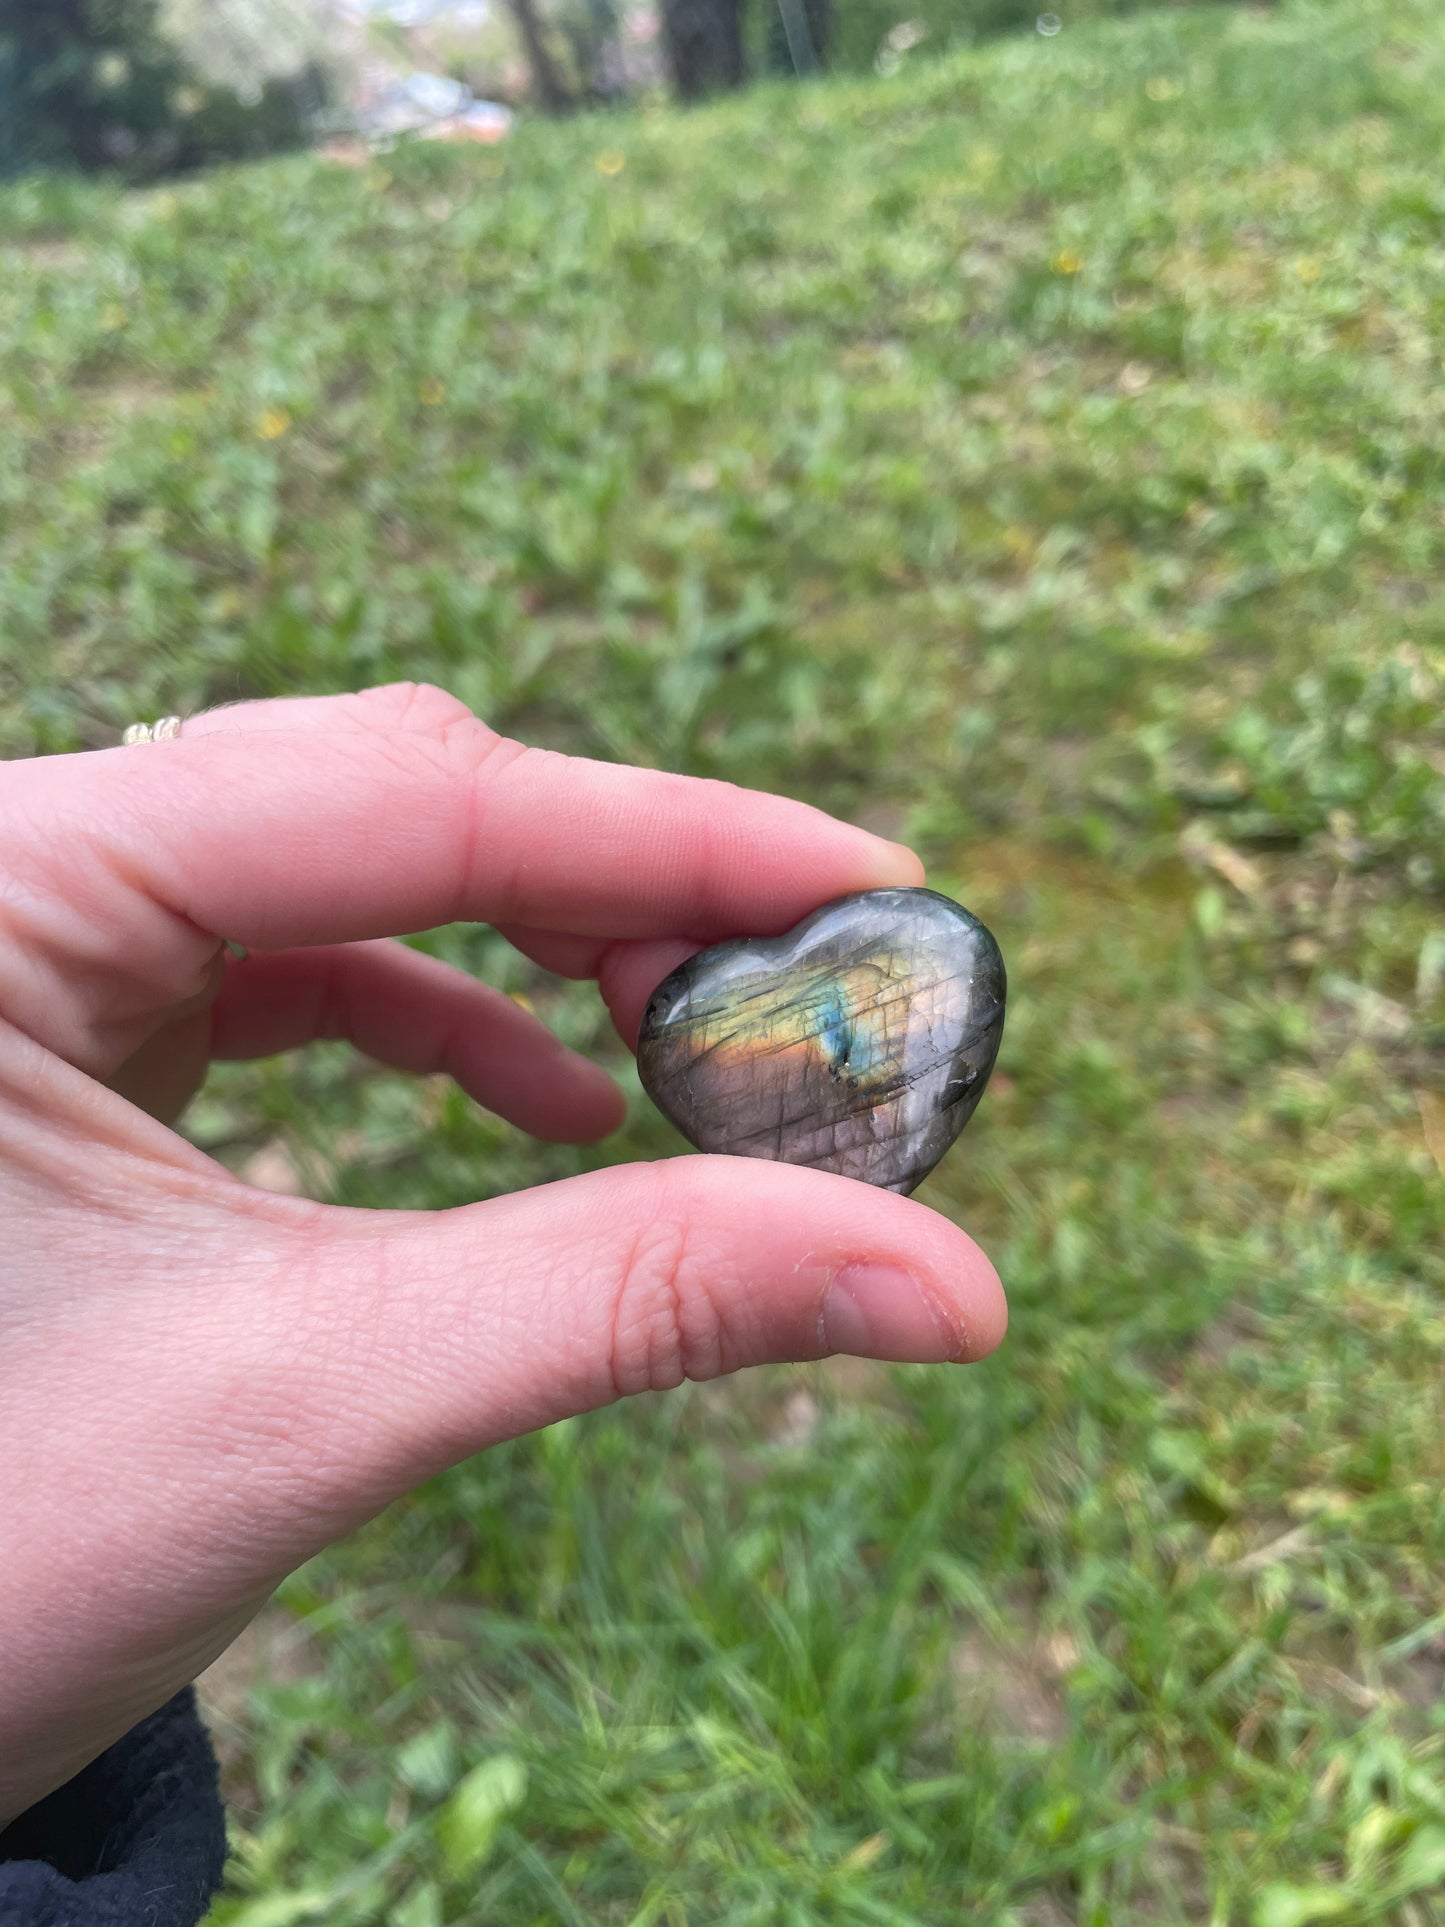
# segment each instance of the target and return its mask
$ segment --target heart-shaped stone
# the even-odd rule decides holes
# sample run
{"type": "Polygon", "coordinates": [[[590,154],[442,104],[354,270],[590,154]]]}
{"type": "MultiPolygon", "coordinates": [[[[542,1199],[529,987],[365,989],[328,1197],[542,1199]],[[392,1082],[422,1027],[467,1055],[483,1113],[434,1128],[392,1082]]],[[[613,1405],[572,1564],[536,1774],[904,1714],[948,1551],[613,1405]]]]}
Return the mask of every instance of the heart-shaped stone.
{"type": "Polygon", "coordinates": [[[929,889],[892,888],[856,893],[826,904],[779,937],[721,942],[681,964],[651,995],[642,1022],[637,1056],[642,1085],[667,1117],[702,1151],[770,1158],[832,1171],[907,1194],[927,1175],[961,1131],[981,1099],[998,1051],[1005,1017],[1006,975],[998,945],[989,930],[964,907],[929,889]]]}

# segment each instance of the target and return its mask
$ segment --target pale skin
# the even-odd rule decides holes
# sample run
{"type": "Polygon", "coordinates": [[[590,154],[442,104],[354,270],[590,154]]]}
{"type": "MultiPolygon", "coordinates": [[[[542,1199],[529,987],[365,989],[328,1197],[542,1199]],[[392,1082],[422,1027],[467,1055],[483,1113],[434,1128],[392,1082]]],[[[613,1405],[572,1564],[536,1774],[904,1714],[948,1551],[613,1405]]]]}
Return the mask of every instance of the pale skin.
{"type": "Polygon", "coordinates": [[[963,1232],[919,1203],[824,1173],[754,1160],[690,1156],[615,1168],[443,1213],[362,1211],[271,1195],[247,1186],[169,1129],[214,1058],[257,1057],[334,1036],[402,1070],[449,1074],[479,1103],[544,1139],[591,1142],[620,1124],[624,1103],[612,1081],[507,997],[391,939],[458,919],[488,922],[545,969],[595,981],[629,1045],[650,991],[680,959],[721,936],[775,933],[844,891],[923,881],[913,853],[791,802],[731,787],[567,758],[502,740],[443,691],[402,684],[351,696],[239,705],[190,718],[178,740],[0,766],[0,1785],[0,1826],[61,1784],[221,1653],[289,1570],[437,1471],[494,1443],[629,1394],[772,1362],[847,1352],[921,1362],[976,1360],[1001,1342],[1006,1308],[993,1267],[963,1232]]]}

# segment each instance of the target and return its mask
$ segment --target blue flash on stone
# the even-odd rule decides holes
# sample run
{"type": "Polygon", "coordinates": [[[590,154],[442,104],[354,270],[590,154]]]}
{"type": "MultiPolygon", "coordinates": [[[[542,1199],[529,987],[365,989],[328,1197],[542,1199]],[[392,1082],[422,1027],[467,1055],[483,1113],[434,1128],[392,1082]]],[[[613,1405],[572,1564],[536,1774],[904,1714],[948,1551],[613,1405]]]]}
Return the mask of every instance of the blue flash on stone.
{"type": "Polygon", "coordinates": [[[853,1037],[844,1002],[836,987],[831,987],[827,993],[820,1039],[828,1054],[831,1072],[835,1080],[847,1075],[853,1037]]]}
{"type": "Polygon", "coordinates": [[[637,1052],[642,1083],[665,1114],[699,1149],[813,1165],[906,1193],[917,1185],[961,1131],[983,1094],[1001,1040],[1006,992],[1004,964],[992,934],[971,912],[939,893],[920,888],[855,893],[823,906],[781,937],[723,942],[687,961],[658,987],[646,1008],[637,1052]]]}

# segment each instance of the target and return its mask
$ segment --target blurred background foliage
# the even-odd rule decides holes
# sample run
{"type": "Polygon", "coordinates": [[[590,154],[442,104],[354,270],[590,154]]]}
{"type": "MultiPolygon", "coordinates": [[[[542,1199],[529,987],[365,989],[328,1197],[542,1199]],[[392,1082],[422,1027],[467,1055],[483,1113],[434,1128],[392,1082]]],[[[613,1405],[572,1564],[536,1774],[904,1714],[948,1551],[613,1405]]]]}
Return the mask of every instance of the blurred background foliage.
{"type": "MultiPolygon", "coordinates": [[[[1445,23],[1432,0],[1292,0],[1280,7],[1187,8],[1019,34],[867,79],[767,83],[682,116],[660,105],[520,123],[498,148],[405,144],[346,168],[303,153],[145,190],[37,173],[0,193],[0,750],[11,756],[113,744],[127,720],[249,696],[426,676],[527,740],[773,787],[906,837],[1000,935],[1012,1005],[995,1087],[923,1198],[980,1236],[1011,1290],[1009,1343],[974,1371],[782,1368],[589,1417],[460,1467],[300,1573],[204,1687],[225,1762],[237,1857],[216,1927],[563,1923],[1087,1927],[1117,1922],[1433,1927],[1445,1917],[1445,878],[1445,188],[1445,23]]],[[[636,1099],[627,1129],[595,1153],[534,1145],[434,1082],[418,1086],[335,1053],[223,1070],[189,1119],[195,1140],[256,1182],[362,1205],[446,1206],[617,1159],[675,1153],[589,990],[554,982],[470,926],[418,940],[527,998],[569,1041],[603,1055],[636,1099]]]]}
{"type": "MultiPolygon", "coordinates": [[[[683,101],[735,87],[759,75],[811,76],[823,71],[895,73],[906,58],[924,59],[992,35],[1020,30],[1060,31],[1063,18],[1026,0],[920,0],[902,18],[896,0],[637,0],[50,0],[0,0],[0,175],[47,164],[118,170],[134,179],[282,149],[346,126],[362,79],[379,61],[432,70],[465,82],[472,92],[556,112],[650,96],[663,82],[683,101]]],[[[1143,0],[1070,0],[1069,21],[1136,10],[1143,0]]]]}
{"type": "MultiPolygon", "coordinates": [[[[278,70],[274,66],[277,48],[266,17],[243,23],[241,6],[234,6],[235,31],[227,32],[227,7],[163,12],[159,0],[0,0],[0,177],[36,167],[71,166],[145,176],[294,147],[308,138],[329,94],[319,35],[290,37],[278,70]]],[[[271,16],[292,23],[304,10],[287,0],[269,0],[271,16]]]]}

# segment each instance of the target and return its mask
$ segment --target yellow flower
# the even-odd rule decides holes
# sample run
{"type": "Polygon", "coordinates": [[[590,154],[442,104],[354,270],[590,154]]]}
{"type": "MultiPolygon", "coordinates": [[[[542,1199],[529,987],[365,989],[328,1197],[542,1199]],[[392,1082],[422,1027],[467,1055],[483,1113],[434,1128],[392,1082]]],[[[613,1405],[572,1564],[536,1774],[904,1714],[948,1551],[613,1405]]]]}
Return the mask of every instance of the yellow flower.
{"type": "Polygon", "coordinates": [[[275,407],[265,411],[258,416],[255,425],[255,432],[260,439],[268,441],[277,439],[286,433],[291,425],[291,418],[288,411],[283,408],[275,407]]]}
{"type": "Polygon", "coordinates": [[[1313,283],[1319,279],[1322,271],[1320,263],[1312,258],[1302,258],[1295,263],[1295,273],[1302,282],[1313,283]]]}
{"type": "Polygon", "coordinates": [[[101,330],[108,332],[114,332],[124,327],[129,319],[126,310],[118,304],[110,303],[101,309],[98,319],[101,330]]]}
{"type": "Polygon", "coordinates": [[[626,155],[616,150],[604,150],[597,155],[595,164],[598,172],[606,177],[614,177],[621,173],[626,163],[626,155]]]}
{"type": "Polygon", "coordinates": [[[1060,250],[1053,256],[1051,265],[1055,273],[1065,276],[1074,276],[1080,272],[1084,264],[1083,257],[1072,249],[1066,248],[1060,250]]]}
{"type": "Polygon", "coordinates": [[[418,390],[419,397],[423,404],[430,406],[439,404],[444,400],[446,393],[445,382],[432,376],[421,383],[418,390]]]}
{"type": "Polygon", "coordinates": [[[1178,99],[1183,91],[1181,84],[1176,80],[1168,76],[1153,76],[1145,82],[1145,92],[1149,99],[1157,103],[1167,103],[1178,99]]]}

